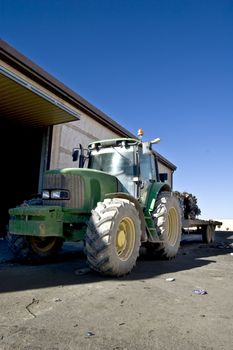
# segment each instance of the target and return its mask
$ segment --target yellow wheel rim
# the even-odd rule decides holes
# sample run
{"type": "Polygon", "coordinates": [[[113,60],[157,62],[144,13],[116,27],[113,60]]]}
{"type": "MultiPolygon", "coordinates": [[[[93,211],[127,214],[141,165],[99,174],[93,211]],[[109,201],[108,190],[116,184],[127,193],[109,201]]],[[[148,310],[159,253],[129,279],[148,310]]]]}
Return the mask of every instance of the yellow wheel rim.
{"type": "Polygon", "coordinates": [[[57,239],[56,237],[45,237],[31,236],[30,239],[31,246],[34,251],[38,253],[47,253],[55,246],[57,239]]]}
{"type": "Polygon", "coordinates": [[[177,214],[177,210],[176,212],[175,208],[170,208],[172,209],[169,209],[167,221],[167,239],[170,245],[173,246],[176,244],[178,237],[180,233],[179,231],[180,229],[177,214]]]}
{"type": "Polygon", "coordinates": [[[135,243],[135,236],[136,236],[134,223],[133,222],[131,218],[127,217],[123,218],[125,219],[122,219],[119,225],[116,236],[115,242],[115,246],[116,252],[119,258],[123,261],[127,260],[131,255],[133,251],[135,243]]]}

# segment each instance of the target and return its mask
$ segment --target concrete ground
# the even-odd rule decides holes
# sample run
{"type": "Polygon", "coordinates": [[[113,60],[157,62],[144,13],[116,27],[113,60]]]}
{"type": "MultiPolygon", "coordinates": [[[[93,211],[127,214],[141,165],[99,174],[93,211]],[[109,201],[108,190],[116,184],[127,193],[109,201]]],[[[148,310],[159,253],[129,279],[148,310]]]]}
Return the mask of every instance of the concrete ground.
{"type": "Polygon", "coordinates": [[[84,349],[99,350],[117,350],[178,349],[191,350],[202,349],[231,350],[233,346],[233,232],[218,232],[215,243],[208,246],[202,243],[199,236],[185,236],[176,259],[169,261],[151,261],[142,255],[132,273],[122,278],[104,278],[88,270],[81,246],[67,244],[54,262],[46,265],[34,266],[21,265],[14,260],[4,240],[0,240],[0,350],[80,350],[84,349]],[[205,291],[207,294],[195,294],[195,291],[205,291]],[[167,278],[174,279],[169,282],[167,278]]]}

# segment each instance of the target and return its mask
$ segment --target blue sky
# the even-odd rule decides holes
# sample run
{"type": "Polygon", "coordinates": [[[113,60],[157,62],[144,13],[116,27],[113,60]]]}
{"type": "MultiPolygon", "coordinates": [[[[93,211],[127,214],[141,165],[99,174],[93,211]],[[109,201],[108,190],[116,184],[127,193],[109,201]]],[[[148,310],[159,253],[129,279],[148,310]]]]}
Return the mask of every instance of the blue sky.
{"type": "Polygon", "coordinates": [[[191,192],[196,196],[204,218],[217,219],[224,218],[233,219],[233,163],[232,159],[233,141],[233,1],[227,0],[68,0],[49,0],[45,1],[23,0],[0,0],[0,36],[4,40],[133,133],[136,134],[139,127],[143,128],[145,141],[159,136],[162,142],[154,148],[178,167],[174,175],[174,190],[191,192]]]}

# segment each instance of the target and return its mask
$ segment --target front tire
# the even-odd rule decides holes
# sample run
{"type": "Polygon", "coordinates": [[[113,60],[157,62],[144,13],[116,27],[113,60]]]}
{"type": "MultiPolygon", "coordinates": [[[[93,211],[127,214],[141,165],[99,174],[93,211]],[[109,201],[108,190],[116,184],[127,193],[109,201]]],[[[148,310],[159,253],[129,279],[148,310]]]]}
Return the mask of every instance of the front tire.
{"type": "Polygon", "coordinates": [[[182,232],[181,215],[181,210],[180,205],[176,197],[169,192],[161,192],[158,197],[155,205],[155,209],[153,215],[155,222],[155,226],[160,237],[163,242],[159,243],[148,243],[148,251],[150,255],[154,254],[156,256],[161,258],[170,259],[176,256],[180,246],[181,236],[182,232]]]}
{"type": "MultiPolygon", "coordinates": [[[[59,237],[44,237],[34,236],[26,235],[28,236],[12,234],[8,231],[6,238],[10,249],[18,260],[24,263],[41,263],[46,262],[53,258],[58,252],[62,247],[64,240],[59,237]]],[[[19,206],[30,206],[43,205],[42,197],[41,199],[39,195],[38,196],[25,201],[19,206]]]]}
{"type": "Polygon", "coordinates": [[[139,250],[141,243],[141,225],[138,213],[134,205],[129,200],[117,198],[118,199],[106,199],[102,202],[98,203],[96,208],[92,211],[92,215],[89,222],[86,234],[86,247],[87,261],[92,269],[104,275],[115,276],[121,276],[130,272],[135,265],[139,254],[139,250]]]}
{"type": "Polygon", "coordinates": [[[31,236],[17,235],[8,233],[7,236],[8,245],[11,250],[16,258],[22,262],[27,263],[39,263],[46,262],[55,256],[61,248],[63,244],[63,240],[58,237],[44,237],[31,236]]]}

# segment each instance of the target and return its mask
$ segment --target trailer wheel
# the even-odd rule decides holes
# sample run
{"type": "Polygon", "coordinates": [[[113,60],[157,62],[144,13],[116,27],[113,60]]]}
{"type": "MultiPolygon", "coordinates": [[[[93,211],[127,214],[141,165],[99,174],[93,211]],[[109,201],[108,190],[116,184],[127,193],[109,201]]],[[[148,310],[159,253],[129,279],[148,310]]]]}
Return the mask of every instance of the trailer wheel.
{"type": "Polygon", "coordinates": [[[149,255],[155,255],[156,257],[168,259],[175,257],[179,249],[180,245],[182,231],[181,216],[181,210],[180,205],[176,197],[169,192],[163,192],[159,194],[159,195],[155,205],[155,209],[153,215],[155,222],[155,226],[160,237],[163,242],[159,243],[148,243],[147,247],[149,255]]]}
{"type": "Polygon", "coordinates": [[[215,226],[210,224],[208,225],[202,229],[202,241],[205,243],[209,244],[213,242],[214,242],[215,238],[215,226]]]}
{"type": "Polygon", "coordinates": [[[141,226],[138,213],[134,205],[129,200],[119,198],[115,199],[106,199],[102,202],[98,203],[96,208],[92,211],[92,215],[88,224],[86,235],[86,247],[87,261],[92,269],[104,275],[115,276],[121,276],[130,272],[135,265],[139,254],[139,250],[141,242],[141,226]]]}
{"type": "Polygon", "coordinates": [[[45,237],[29,236],[17,235],[8,233],[7,236],[8,245],[11,250],[14,254],[16,258],[22,262],[27,263],[39,263],[46,262],[50,259],[55,256],[55,255],[61,248],[63,244],[63,240],[58,237],[45,237]]]}

